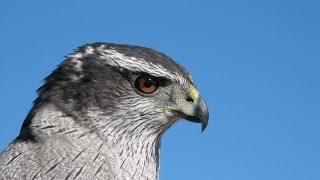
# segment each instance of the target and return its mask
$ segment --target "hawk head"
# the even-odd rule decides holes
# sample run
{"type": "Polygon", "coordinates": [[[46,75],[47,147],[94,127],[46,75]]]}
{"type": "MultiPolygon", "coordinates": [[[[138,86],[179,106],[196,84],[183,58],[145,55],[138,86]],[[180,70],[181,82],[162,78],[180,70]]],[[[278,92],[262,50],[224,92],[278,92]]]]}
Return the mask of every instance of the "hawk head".
{"type": "MultiPolygon", "coordinates": [[[[202,131],[206,128],[209,116],[207,107],[203,99],[196,88],[190,76],[186,70],[167,56],[152,49],[139,46],[123,45],[107,43],[94,43],[80,47],[73,53],[67,56],[67,59],[50,75],[46,78],[46,82],[38,91],[40,97],[36,100],[35,107],[39,107],[43,104],[48,102],[55,105],[67,115],[72,116],[77,123],[104,138],[112,136],[116,137],[131,136],[149,136],[153,135],[158,137],[173,124],[178,120],[182,118],[202,124],[202,131]]],[[[29,123],[26,120],[24,127],[29,123]]]]}
{"type": "Polygon", "coordinates": [[[32,154],[33,160],[23,162],[37,166],[41,170],[45,164],[51,163],[55,164],[49,170],[44,172],[43,177],[52,177],[46,172],[58,173],[62,177],[68,177],[75,171],[71,168],[83,166],[75,176],[81,176],[88,180],[99,175],[102,179],[155,179],[158,173],[160,138],[167,129],[178,120],[182,118],[202,124],[202,131],[206,128],[209,116],[207,106],[193,83],[191,78],[185,69],[163,54],[154,50],[138,46],[122,45],[106,43],[95,43],[82,46],[70,55],[46,78],[46,82],[38,91],[39,96],[36,100],[32,109],[24,122],[21,131],[14,144],[22,151],[32,154]],[[93,170],[80,172],[84,167],[93,168],[93,170]],[[69,171],[64,165],[68,163],[69,171]]]}

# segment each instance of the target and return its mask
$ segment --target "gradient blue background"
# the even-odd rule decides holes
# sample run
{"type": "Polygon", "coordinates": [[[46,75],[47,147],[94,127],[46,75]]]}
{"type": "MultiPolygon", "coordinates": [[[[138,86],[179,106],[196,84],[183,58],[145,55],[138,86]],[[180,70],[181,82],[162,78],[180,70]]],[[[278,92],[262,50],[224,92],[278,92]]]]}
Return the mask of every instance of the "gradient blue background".
{"type": "Polygon", "coordinates": [[[320,180],[320,174],[320,57],[320,1],[295,0],[191,1],[105,1],[101,0],[85,1],[30,1],[1,0],[0,5],[0,83],[0,111],[1,115],[0,138],[0,149],[4,149],[18,134],[20,127],[36,96],[35,91],[42,83],[42,79],[50,73],[66,54],[70,53],[74,48],[87,42],[104,41],[144,45],[164,52],[185,66],[191,73],[202,94],[206,98],[211,113],[209,126],[205,134],[200,134],[200,125],[182,121],[169,130],[164,137],[162,146],[160,178],[164,180],[193,179],[215,180],[320,180]]]}

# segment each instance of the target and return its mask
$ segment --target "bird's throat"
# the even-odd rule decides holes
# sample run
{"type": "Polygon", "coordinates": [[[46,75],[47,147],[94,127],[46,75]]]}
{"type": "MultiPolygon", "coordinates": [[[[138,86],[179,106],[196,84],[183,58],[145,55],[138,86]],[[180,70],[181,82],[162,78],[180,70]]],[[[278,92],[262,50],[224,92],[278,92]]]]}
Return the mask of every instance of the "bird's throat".
{"type": "MultiPolygon", "coordinates": [[[[156,132],[143,130],[143,126],[132,124],[132,129],[129,128],[125,130],[118,128],[118,123],[104,122],[110,126],[98,127],[95,123],[95,128],[82,123],[78,123],[79,119],[66,115],[54,106],[49,105],[45,107],[38,109],[33,118],[30,125],[34,134],[37,134],[36,141],[29,145],[44,149],[42,151],[50,149],[49,153],[54,152],[60,152],[58,153],[47,154],[51,160],[63,163],[67,162],[72,166],[83,166],[93,170],[87,174],[87,178],[102,177],[109,177],[113,179],[157,179],[159,160],[159,156],[160,136],[156,132]],[[46,119],[45,122],[41,120],[46,119]]],[[[49,158],[43,157],[39,157],[39,162],[47,163],[49,158]]]]}

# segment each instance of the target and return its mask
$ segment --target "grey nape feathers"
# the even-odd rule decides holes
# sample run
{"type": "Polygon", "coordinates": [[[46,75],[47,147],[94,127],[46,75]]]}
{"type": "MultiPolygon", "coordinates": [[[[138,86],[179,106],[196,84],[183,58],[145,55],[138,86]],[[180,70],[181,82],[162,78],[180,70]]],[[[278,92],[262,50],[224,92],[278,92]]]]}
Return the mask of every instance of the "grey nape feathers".
{"type": "Polygon", "coordinates": [[[45,83],[38,91],[39,95],[24,122],[19,135],[0,156],[0,179],[135,179],[139,180],[148,179],[157,179],[159,167],[159,157],[160,139],[164,132],[179,119],[184,118],[191,121],[201,123],[204,131],[208,122],[208,111],[204,101],[195,87],[190,76],[185,69],[165,55],[152,49],[136,46],[105,43],[93,43],[81,47],[71,54],[45,79],[45,83]]]}

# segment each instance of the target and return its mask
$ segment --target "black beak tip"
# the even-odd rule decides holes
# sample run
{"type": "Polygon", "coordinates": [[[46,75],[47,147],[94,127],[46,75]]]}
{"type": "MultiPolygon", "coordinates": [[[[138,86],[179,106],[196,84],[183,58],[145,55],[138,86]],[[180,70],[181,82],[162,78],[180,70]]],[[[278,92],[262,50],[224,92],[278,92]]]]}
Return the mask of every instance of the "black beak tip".
{"type": "Polygon", "coordinates": [[[201,133],[203,133],[207,127],[209,119],[209,112],[207,106],[203,100],[201,100],[196,110],[196,115],[195,115],[199,121],[199,123],[203,124],[202,125],[202,128],[201,133]]]}
{"type": "Polygon", "coordinates": [[[203,116],[199,118],[201,123],[202,127],[201,133],[203,133],[207,127],[209,118],[209,115],[207,111],[206,115],[203,116]]]}

